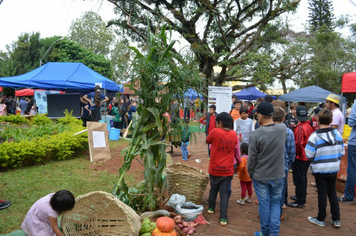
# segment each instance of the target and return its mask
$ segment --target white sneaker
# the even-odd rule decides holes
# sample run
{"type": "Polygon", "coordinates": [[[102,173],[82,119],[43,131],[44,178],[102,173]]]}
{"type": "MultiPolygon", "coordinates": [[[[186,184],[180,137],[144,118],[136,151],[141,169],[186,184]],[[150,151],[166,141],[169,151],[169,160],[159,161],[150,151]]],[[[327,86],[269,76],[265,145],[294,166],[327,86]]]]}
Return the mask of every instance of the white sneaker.
{"type": "Polygon", "coordinates": [[[245,202],[250,203],[253,201],[248,197],[246,197],[245,202]]]}
{"type": "Polygon", "coordinates": [[[236,201],[238,202],[236,203],[243,205],[245,204],[245,201],[241,199],[240,199],[236,201]]]}

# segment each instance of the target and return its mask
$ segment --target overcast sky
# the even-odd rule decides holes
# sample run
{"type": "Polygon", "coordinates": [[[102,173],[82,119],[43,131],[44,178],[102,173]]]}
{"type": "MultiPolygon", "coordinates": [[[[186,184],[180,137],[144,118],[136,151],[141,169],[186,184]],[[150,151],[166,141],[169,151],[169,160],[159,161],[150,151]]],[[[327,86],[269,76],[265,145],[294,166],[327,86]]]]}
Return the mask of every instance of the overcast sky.
{"type": "MultiPolygon", "coordinates": [[[[22,33],[26,32],[30,33],[40,32],[41,38],[50,37],[55,35],[66,36],[73,20],[80,18],[83,13],[91,10],[97,13],[102,17],[104,21],[108,21],[114,17],[113,10],[113,5],[105,0],[45,0],[4,0],[0,6],[0,50],[5,50],[5,45],[17,40],[18,36],[22,33]]],[[[308,0],[301,0],[297,14],[289,17],[296,30],[303,30],[302,23],[305,23],[308,17],[308,0]]],[[[333,0],[334,12],[335,16],[339,16],[345,14],[355,15],[356,7],[350,0],[333,0]]]]}

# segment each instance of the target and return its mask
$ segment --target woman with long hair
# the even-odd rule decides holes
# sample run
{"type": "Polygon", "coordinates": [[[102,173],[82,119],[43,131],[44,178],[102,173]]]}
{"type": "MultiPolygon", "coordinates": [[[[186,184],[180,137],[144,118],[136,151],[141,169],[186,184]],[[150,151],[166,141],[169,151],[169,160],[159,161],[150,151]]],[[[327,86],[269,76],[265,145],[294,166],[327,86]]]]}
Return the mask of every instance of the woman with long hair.
{"type": "Polygon", "coordinates": [[[108,101],[109,99],[109,98],[100,92],[100,86],[96,85],[94,88],[94,92],[92,92],[83,96],[83,98],[91,104],[91,110],[92,120],[95,122],[99,121],[101,119],[101,115],[100,108],[101,104],[108,101]]]}
{"type": "Polygon", "coordinates": [[[7,115],[7,111],[6,100],[5,98],[2,98],[0,104],[0,116],[5,116],[7,115]]]}

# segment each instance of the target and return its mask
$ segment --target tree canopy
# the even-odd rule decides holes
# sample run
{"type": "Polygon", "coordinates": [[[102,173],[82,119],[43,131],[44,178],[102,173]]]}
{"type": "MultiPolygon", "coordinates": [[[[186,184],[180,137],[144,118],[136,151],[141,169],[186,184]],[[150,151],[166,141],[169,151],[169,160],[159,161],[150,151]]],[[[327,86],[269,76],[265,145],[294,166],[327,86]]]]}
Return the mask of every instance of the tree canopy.
{"type": "Polygon", "coordinates": [[[313,31],[333,31],[335,26],[332,1],[328,0],[309,0],[309,20],[310,30],[313,31]]]}
{"type": "Polygon", "coordinates": [[[119,38],[117,41],[117,35],[115,35],[114,30],[110,27],[106,27],[106,23],[102,19],[97,13],[90,11],[84,13],[81,17],[72,22],[69,32],[69,39],[79,44],[83,47],[97,55],[101,55],[110,60],[112,66],[113,74],[111,77],[114,81],[118,82],[123,81],[124,75],[128,73],[130,54],[128,48],[127,42],[119,38]]]}
{"type": "Polygon", "coordinates": [[[187,42],[194,52],[199,63],[201,72],[205,74],[209,84],[222,85],[225,81],[243,80],[253,83],[259,83],[267,81],[271,78],[268,66],[269,58],[263,49],[277,43],[282,25],[278,20],[283,13],[295,11],[300,0],[269,0],[265,1],[255,0],[251,1],[239,0],[235,1],[229,0],[216,0],[212,1],[204,0],[192,0],[174,1],[158,0],[154,1],[136,0],[121,1],[117,0],[107,0],[115,5],[115,11],[118,15],[117,19],[111,20],[108,25],[118,25],[128,37],[139,42],[144,42],[146,38],[146,20],[148,19],[153,31],[161,24],[166,23],[187,42]],[[221,73],[214,79],[213,66],[218,66],[222,68],[221,73]]]}
{"type": "Polygon", "coordinates": [[[94,12],[90,11],[84,13],[81,18],[79,18],[72,22],[69,32],[69,39],[80,44],[80,45],[96,54],[101,54],[108,58],[110,50],[110,45],[112,45],[115,39],[115,35],[112,29],[105,27],[105,23],[99,15],[94,12]]]}
{"type": "MultiPolygon", "coordinates": [[[[110,60],[106,59],[103,55],[97,55],[74,42],[69,40],[69,39],[56,36],[41,39],[39,32],[30,34],[25,32],[18,37],[18,40],[7,46],[7,52],[0,51],[0,77],[7,77],[19,75],[29,72],[40,66],[40,58],[43,62],[44,65],[47,62],[81,62],[97,72],[109,78],[112,78],[113,72],[110,60]]],[[[13,89],[5,90],[4,94],[8,96],[13,94],[13,89]]]]}

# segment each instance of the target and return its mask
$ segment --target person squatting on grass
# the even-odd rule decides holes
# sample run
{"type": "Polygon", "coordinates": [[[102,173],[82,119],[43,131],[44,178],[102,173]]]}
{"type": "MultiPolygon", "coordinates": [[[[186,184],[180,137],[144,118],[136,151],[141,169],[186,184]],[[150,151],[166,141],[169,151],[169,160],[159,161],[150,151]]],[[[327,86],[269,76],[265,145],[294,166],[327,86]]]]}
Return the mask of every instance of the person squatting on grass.
{"type": "Polygon", "coordinates": [[[251,203],[252,193],[252,180],[249,175],[247,171],[248,148],[248,143],[241,143],[240,148],[241,157],[241,161],[237,166],[235,169],[235,172],[238,172],[238,178],[240,179],[241,191],[241,199],[237,200],[237,203],[243,205],[245,204],[245,202],[251,203]],[[247,198],[246,196],[246,190],[248,194],[247,198]]]}
{"type": "Polygon", "coordinates": [[[255,236],[268,235],[279,235],[280,227],[280,207],[281,195],[284,183],[284,149],[287,133],[286,126],[283,124],[279,124],[273,123],[272,117],[274,113],[274,109],[272,104],[268,102],[261,102],[257,108],[258,121],[260,127],[253,132],[249,140],[249,146],[248,150],[249,156],[247,163],[249,175],[252,179],[255,192],[259,202],[258,209],[260,218],[261,230],[255,232],[255,236]]]}
{"type": "Polygon", "coordinates": [[[75,203],[75,199],[73,195],[70,191],[66,190],[61,190],[54,193],[49,194],[35,202],[30,209],[27,214],[21,226],[22,230],[30,236],[65,236],[58,227],[57,219],[59,215],[66,211],[73,209],[75,203]]]}
{"type": "Polygon", "coordinates": [[[212,130],[206,138],[206,142],[211,145],[211,158],[209,164],[210,190],[208,201],[208,213],[213,215],[215,208],[217,195],[220,191],[220,224],[223,226],[227,225],[228,218],[227,213],[228,205],[231,192],[231,182],[234,172],[234,158],[238,158],[240,163],[241,161],[239,151],[239,142],[236,134],[232,129],[233,121],[232,116],[225,112],[221,112],[216,118],[216,128],[212,130]]]}
{"type": "Polygon", "coordinates": [[[331,214],[331,223],[337,228],[341,226],[340,221],[340,214],[338,200],[336,192],[336,184],[337,174],[340,168],[340,161],[345,152],[344,147],[343,139],[338,130],[329,126],[333,119],[333,115],[331,111],[326,109],[324,109],[318,112],[319,118],[320,129],[312,133],[305,148],[306,157],[311,161],[310,169],[314,174],[316,185],[318,192],[318,213],[317,217],[307,217],[308,221],[319,226],[325,226],[326,211],[327,203],[327,196],[329,199],[331,214]]]}

